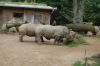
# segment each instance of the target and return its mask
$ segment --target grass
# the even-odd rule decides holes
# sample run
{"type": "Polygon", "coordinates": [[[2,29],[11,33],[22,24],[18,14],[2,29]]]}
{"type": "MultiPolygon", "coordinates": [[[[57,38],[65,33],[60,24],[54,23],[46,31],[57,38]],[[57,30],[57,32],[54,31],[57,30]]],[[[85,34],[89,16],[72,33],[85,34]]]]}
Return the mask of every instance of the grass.
{"type": "Polygon", "coordinates": [[[64,41],[64,44],[68,46],[74,47],[75,46],[82,45],[86,45],[87,43],[84,38],[83,36],[79,35],[77,35],[77,36],[74,40],[70,42],[68,41],[64,41]]]}
{"type": "Polygon", "coordinates": [[[83,64],[79,61],[78,61],[74,63],[73,66],[83,66],[83,64]]]}
{"type": "Polygon", "coordinates": [[[4,3],[12,4],[25,5],[37,5],[48,6],[44,3],[40,3],[28,2],[2,2],[4,1],[0,2],[0,4],[6,4],[4,3]]]}
{"type": "Polygon", "coordinates": [[[96,38],[100,39],[100,36],[96,36],[96,38]]]}
{"type": "Polygon", "coordinates": [[[2,32],[1,28],[0,30],[0,34],[2,32]]]}
{"type": "MultiPolygon", "coordinates": [[[[87,66],[100,66],[100,54],[97,54],[91,57],[87,58],[87,66]]],[[[75,66],[85,66],[85,63],[82,63],[81,61],[77,61],[72,65],[75,66]]],[[[84,59],[84,61],[85,61],[85,60],[84,59]]]]}

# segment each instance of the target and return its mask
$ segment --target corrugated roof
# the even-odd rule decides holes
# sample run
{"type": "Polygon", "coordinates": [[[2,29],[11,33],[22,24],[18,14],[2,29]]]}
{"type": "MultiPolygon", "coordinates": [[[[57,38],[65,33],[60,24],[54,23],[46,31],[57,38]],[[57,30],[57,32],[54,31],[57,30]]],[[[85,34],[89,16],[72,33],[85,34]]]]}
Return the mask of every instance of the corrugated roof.
{"type": "Polygon", "coordinates": [[[5,7],[12,7],[25,8],[36,9],[40,9],[53,10],[57,8],[50,7],[52,6],[40,5],[33,5],[25,4],[21,4],[9,3],[0,3],[0,6],[5,7]]]}

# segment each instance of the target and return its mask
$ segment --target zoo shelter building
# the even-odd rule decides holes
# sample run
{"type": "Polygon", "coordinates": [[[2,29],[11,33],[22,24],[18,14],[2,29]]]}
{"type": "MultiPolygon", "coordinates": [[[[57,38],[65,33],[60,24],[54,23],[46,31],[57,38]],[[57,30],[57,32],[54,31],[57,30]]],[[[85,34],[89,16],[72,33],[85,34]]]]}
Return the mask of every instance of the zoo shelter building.
{"type": "Polygon", "coordinates": [[[2,24],[7,22],[12,19],[14,19],[18,22],[23,22],[27,21],[35,24],[41,24],[39,23],[44,24],[50,24],[50,18],[52,11],[56,9],[56,8],[51,7],[46,5],[25,5],[27,4],[23,5],[22,4],[18,5],[20,4],[10,3],[0,3],[0,26],[2,26],[2,24]]]}

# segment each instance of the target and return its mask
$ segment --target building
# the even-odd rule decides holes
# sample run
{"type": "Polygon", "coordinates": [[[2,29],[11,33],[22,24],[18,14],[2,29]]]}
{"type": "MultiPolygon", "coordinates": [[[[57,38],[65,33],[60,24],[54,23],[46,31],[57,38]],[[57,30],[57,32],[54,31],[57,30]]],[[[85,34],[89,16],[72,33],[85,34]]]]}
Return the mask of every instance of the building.
{"type": "Polygon", "coordinates": [[[55,8],[45,5],[30,5],[22,4],[8,3],[1,3],[0,6],[0,25],[2,25],[2,24],[7,22],[12,19],[14,19],[18,22],[23,22],[27,21],[35,24],[40,24],[38,23],[45,24],[50,24],[50,16],[53,10],[57,8],[55,8]]]}

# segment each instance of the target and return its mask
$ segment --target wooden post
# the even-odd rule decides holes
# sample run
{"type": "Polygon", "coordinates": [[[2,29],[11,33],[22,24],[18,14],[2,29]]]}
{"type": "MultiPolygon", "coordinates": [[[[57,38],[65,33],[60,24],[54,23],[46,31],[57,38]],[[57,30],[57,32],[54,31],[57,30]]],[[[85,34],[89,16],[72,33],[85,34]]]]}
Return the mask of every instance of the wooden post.
{"type": "Polygon", "coordinates": [[[87,54],[87,50],[85,48],[85,65],[83,66],[87,66],[87,56],[86,56],[87,54]]]}
{"type": "Polygon", "coordinates": [[[24,16],[23,21],[25,22],[26,21],[26,17],[25,8],[24,11],[24,16]]]}

